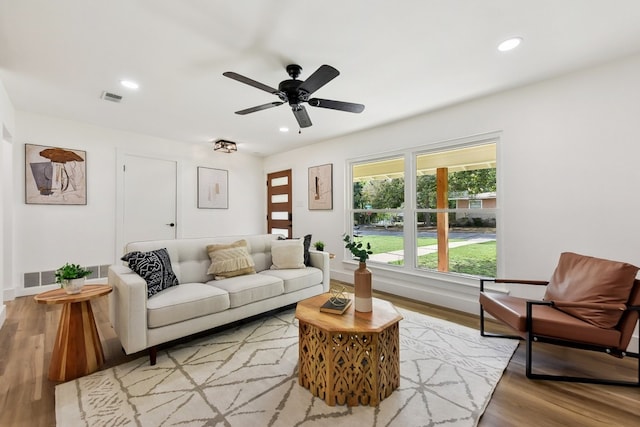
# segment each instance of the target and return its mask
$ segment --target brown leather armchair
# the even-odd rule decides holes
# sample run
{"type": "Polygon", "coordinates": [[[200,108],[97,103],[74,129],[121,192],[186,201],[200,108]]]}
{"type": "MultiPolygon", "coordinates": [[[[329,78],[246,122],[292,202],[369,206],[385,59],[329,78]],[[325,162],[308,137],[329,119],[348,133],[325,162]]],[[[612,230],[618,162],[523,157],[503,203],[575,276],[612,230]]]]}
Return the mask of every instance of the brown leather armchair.
{"type": "Polygon", "coordinates": [[[626,356],[638,358],[638,353],[627,351],[633,331],[638,322],[640,310],[640,280],[636,279],[638,268],[630,264],[586,256],[568,252],[562,254],[552,278],[548,281],[497,279],[480,279],[480,331],[482,336],[526,339],[526,376],[533,379],[554,380],[615,385],[640,386],[640,357],[638,361],[637,381],[631,381],[559,375],[537,374],[532,372],[533,342],[542,342],[563,346],[606,353],[619,358],[626,356]],[[528,300],[488,289],[486,283],[517,284],[547,286],[543,300],[528,300]],[[489,333],[485,331],[485,311],[515,331],[514,335],[489,333]]]}

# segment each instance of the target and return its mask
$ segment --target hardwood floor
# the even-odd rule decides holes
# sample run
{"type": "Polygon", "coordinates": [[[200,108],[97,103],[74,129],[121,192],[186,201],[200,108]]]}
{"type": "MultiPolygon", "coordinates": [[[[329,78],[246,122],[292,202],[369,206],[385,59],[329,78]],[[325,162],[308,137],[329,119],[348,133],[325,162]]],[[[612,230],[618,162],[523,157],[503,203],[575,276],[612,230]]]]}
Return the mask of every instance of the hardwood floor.
{"type": "MultiPolygon", "coordinates": [[[[528,380],[524,375],[525,352],[522,343],[509,364],[479,424],[480,427],[495,426],[631,426],[640,424],[640,388],[579,384],[528,380]]],[[[53,305],[40,305],[34,302],[33,297],[21,297],[7,303],[7,318],[0,332],[0,427],[19,427],[55,426],[54,389],[56,384],[46,378],[61,307],[53,305]]],[[[563,366],[568,370],[578,362],[582,365],[585,361],[591,371],[630,376],[637,364],[637,359],[628,358],[622,361],[609,356],[539,345],[537,365],[543,370],[551,366],[563,366]]],[[[108,298],[104,297],[91,302],[105,352],[106,368],[143,356],[141,353],[129,356],[124,355],[108,319],[108,298]]],[[[388,299],[398,306],[478,329],[478,317],[385,294],[375,293],[377,297],[388,299]]]]}

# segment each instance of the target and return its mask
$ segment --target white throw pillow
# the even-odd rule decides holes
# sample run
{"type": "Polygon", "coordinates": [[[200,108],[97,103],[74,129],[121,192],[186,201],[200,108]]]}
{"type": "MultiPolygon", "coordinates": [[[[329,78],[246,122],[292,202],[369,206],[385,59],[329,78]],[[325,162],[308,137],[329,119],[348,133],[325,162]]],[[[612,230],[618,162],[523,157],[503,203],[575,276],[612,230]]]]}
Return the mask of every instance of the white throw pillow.
{"type": "Polygon", "coordinates": [[[294,269],[305,268],[304,259],[304,251],[303,240],[299,239],[293,239],[289,240],[273,240],[271,246],[272,264],[271,269],[294,269]]]}

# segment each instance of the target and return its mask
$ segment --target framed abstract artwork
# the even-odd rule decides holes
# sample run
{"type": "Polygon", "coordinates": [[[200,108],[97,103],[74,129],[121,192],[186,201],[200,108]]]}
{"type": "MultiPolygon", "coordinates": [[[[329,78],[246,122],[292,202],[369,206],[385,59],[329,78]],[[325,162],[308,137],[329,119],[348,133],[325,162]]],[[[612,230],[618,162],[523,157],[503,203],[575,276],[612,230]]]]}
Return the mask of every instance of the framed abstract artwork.
{"type": "Polygon", "coordinates": [[[197,207],[203,209],[228,209],[228,171],[226,170],[202,167],[198,167],[197,172],[198,194],[197,207]]]}
{"type": "Polygon", "coordinates": [[[87,184],[86,151],[30,144],[25,144],[25,204],[77,205],[87,205],[87,184]]]}
{"type": "Polygon", "coordinates": [[[332,164],[326,164],[324,165],[310,167],[308,173],[308,200],[309,210],[333,210],[332,199],[333,188],[332,175],[332,164]]]}

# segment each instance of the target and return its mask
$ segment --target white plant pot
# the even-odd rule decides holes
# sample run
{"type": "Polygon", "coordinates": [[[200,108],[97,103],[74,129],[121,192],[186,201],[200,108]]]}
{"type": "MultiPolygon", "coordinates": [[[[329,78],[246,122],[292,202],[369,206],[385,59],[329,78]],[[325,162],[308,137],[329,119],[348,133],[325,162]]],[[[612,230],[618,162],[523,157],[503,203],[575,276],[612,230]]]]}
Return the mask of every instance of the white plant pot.
{"type": "Polygon", "coordinates": [[[67,294],[75,294],[80,293],[85,283],[85,277],[82,277],[82,278],[63,280],[63,287],[65,290],[67,294]]]}

